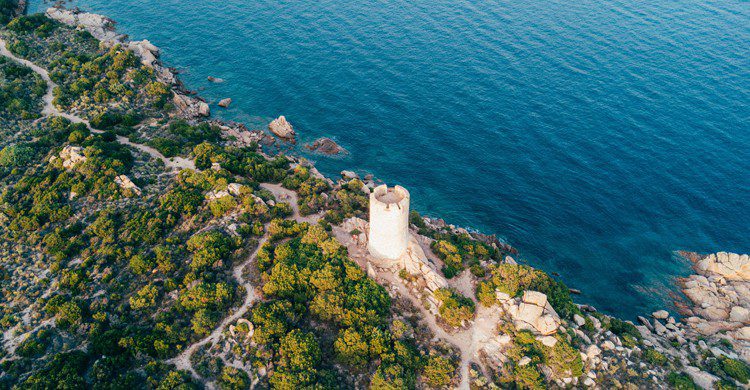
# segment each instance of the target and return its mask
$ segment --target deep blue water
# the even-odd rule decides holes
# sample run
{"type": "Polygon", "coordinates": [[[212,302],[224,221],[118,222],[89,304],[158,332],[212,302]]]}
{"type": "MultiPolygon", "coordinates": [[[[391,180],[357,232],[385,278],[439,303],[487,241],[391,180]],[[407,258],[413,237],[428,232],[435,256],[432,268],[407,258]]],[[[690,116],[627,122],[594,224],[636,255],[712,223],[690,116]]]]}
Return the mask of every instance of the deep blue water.
{"type": "MultiPolygon", "coordinates": [[[[234,98],[228,111],[212,106],[215,114],[260,128],[276,115],[285,114],[305,141],[331,135],[352,153],[344,159],[315,158],[322,171],[332,175],[345,168],[371,172],[388,182],[409,187],[416,210],[461,225],[496,233],[518,247],[528,263],[559,274],[566,283],[585,292],[576,300],[592,304],[606,312],[631,318],[668,304],[673,276],[688,273],[688,264],[674,256],[674,250],[749,252],[750,244],[750,7],[746,1],[728,0],[579,0],[516,1],[440,0],[345,1],[315,0],[193,2],[181,0],[81,0],[72,4],[113,17],[133,39],[147,38],[163,49],[164,62],[185,70],[184,81],[208,99],[234,98]],[[208,74],[227,80],[224,84],[207,83],[208,74]]],[[[32,11],[45,6],[32,0],[32,11]]]]}

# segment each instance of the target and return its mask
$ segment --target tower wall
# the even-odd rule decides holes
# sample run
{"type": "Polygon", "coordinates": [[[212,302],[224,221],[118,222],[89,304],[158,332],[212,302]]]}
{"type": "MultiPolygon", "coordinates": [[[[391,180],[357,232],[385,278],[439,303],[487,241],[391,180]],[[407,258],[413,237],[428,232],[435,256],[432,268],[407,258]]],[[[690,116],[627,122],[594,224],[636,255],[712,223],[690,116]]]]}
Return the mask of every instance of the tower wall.
{"type": "Polygon", "coordinates": [[[369,210],[370,220],[368,242],[368,250],[375,257],[387,259],[399,259],[406,250],[409,238],[409,208],[410,196],[408,191],[399,185],[389,189],[385,184],[375,188],[371,193],[369,210]]]}

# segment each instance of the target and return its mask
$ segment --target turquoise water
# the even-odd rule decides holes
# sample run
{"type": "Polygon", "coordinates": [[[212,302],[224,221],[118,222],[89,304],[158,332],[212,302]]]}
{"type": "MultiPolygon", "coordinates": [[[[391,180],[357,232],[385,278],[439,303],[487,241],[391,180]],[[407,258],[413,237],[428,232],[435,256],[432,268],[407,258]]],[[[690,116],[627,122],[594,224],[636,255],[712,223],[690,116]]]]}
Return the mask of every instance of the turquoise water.
{"type": "MultiPolygon", "coordinates": [[[[211,101],[230,96],[235,101],[227,111],[212,105],[215,115],[260,127],[282,113],[294,124],[303,141],[330,135],[352,153],[343,159],[314,158],[328,175],[349,167],[410,188],[416,210],[502,236],[519,248],[528,263],[560,274],[565,283],[584,291],[578,299],[607,312],[631,318],[668,304],[674,276],[688,273],[688,264],[674,256],[674,250],[750,252],[750,8],[745,1],[707,1],[561,0],[514,2],[464,0],[322,1],[224,1],[220,2],[81,0],[71,4],[116,18],[120,29],[135,39],[147,38],[163,49],[165,62],[184,70],[185,83],[211,101]],[[209,74],[227,80],[221,85],[205,81],[209,74]]],[[[45,7],[38,1],[32,1],[32,11],[45,7]]]]}

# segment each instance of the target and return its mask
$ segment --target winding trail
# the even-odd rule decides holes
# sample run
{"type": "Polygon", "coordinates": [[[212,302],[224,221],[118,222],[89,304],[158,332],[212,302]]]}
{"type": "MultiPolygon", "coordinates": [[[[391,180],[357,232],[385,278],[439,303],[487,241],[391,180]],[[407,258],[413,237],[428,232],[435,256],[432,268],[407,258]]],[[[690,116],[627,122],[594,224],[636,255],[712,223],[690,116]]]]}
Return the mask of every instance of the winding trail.
{"type": "MultiPolygon", "coordinates": [[[[259,241],[257,247],[245,261],[233,268],[233,276],[245,289],[247,293],[242,305],[232,314],[224,319],[214,330],[210,335],[202,339],[191,345],[176,357],[166,362],[175,365],[177,369],[189,371],[194,378],[201,380],[203,379],[194,368],[190,359],[195,352],[201,347],[209,343],[216,343],[226,327],[241,318],[253,304],[257,298],[253,285],[246,280],[243,275],[243,269],[255,259],[259,251],[262,247],[269,237],[267,230],[268,224],[265,224],[266,232],[259,241]]],[[[207,384],[207,387],[212,388],[212,384],[207,384]]]]}
{"type": "MultiPolygon", "coordinates": [[[[243,269],[254,261],[260,249],[269,239],[268,229],[269,223],[264,226],[266,232],[259,241],[257,247],[249,257],[242,263],[233,268],[233,277],[246,289],[247,294],[241,306],[229,316],[224,319],[208,336],[192,344],[176,357],[166,361],[175,365],[177,369],[189,371],[194,378],[200,381],[205,381],[196,371],[191,361],[192,355],[200,348],[210,343],[215,344],[223,333],[225,328],[242,317],[249,309],[257,299],[253,285],[246,280],[243,275],[243,269]]],[[[298,222],[316,223],[321,217],[322,213],[304,216],[299,213],[298,198],[296,192],[285,188],[278,184],[265,183],[259,185],[273,194],[277,201],[288,202],[293,210],[292,218],[298,222]]],[[[204,382],[207,388],[212,389],[216,387],[210,382],[204,382]]]]}
{"type": "MultiPolygon", "coordinates": [[[[93,133],[103,133],[104,131],[93,128],[89,121],[76,115],[61,111],[53,104],[54,90],[57,86],[50,78],[48,71],[29,61],[16,56],[8,50],[6,41],[0,38],[0,55],[6,57],[31,69],[41,77],[47,83],[47,91],[43,97],[44,105],[42,112],[43,117],[56,116],[64,117],[74,123],[83,123],[93,133]]],[[[174,170],[189,169],[195,169],[194,161],[180,157],[168,158],[164,156],[157,150],[149,146],[130,142],[126,137],[121,136],[117,136],[117,141],[122,144],[132,147],[150,155],[154,158],[161,160],[166,166],[174,170]]]]}

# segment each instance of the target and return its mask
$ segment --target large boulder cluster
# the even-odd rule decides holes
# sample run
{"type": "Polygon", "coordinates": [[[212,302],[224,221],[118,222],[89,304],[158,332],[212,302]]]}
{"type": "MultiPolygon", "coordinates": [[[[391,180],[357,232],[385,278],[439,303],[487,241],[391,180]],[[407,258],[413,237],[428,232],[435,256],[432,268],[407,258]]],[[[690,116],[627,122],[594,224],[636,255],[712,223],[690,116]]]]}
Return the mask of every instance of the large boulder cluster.
{"type": "Polygon", "coordinates": [[[497,291],[498,300],[502,303],[505,310],[510,316],[515,327],[519,330],[530,330],[542,336],[549,336],[556,333],[561,322],[558,315],[548,301],[547,296],[541,292],[533,291],[525,291],[522,297],[511,299],[507,294],[497,291]]]}
{"type": "Polygon", "coordinates": [[[698,335],[706,337],[721,337],[731,342],[736,350],[744,360],[750,361],[750,259],[747,254],[742,255],[733,253],[721,252],[704,256],[689,254],[694,261],[694,269],[697,273],[681,280],[683,292],[691,304],[684,308],[685,322],[698,335]]]}
{"type": "Polygon", "coordinates": [[[87,159],[83,153],[83,148],[78,146],[66,145],[59,154],[59,158],[63,160],[62,164],[64,168],[68,169],[72,169],[77,165],[86,161],[87,159]]]}

